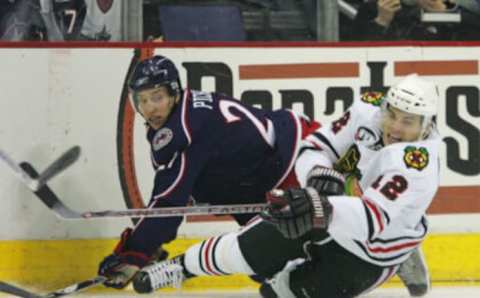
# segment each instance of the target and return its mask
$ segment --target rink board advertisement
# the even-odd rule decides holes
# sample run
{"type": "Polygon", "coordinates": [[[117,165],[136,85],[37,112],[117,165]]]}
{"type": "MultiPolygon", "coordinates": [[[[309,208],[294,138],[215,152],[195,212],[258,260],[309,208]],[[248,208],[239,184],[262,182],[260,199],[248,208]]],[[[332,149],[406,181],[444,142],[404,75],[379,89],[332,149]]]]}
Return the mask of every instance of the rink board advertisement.
{"type": "MultiPolygon", "coordinates": [[[[441,160],[441,187],[429,211],[432,235],[424,244],[434,281],[480,280],[480,269],[469,265],[468,258],[478,265],[479,261],[474,251],[480,244],[480,112],[479,97],[480,79],[479,60],[480,46],[443,46],[327,47],[168,47],[156,48],[154,52],[171,58],[178,67],[183,85],[193,89],[223,92],[250,104],[268,109],[289,108],[322,122],[332,121],[341,115],[361,93],[369,91],[385,91],[408,73],[415,72],[438,83],[442,97],[437,122],[443,137],[441,160]]],[[[83,211],[142,207],[149,199],[154,173],[151,167],[143,120],[135,114],[128,100],[124,86],[133,55],[132,48],[77,48],[0,49],[0,76],[0,130],[1,148],[18,161],[27,160],[41,169],[72,145],[82,146],[81,158],[73,167],[51,181],[51,186],[70,207],[83,211]]],[[[39,268],[59,266],[58,272],[52,271],[57,283],[76,280],[94,274],[96,265],[102,256],[109,253],[122,229],[133,223],[127,219],[80,221],[65,221],[58,219],[38,201],[2,164],[0,170],[0,192],[3,198],[0,222],[0,253],[1,257],[0,279],[8,278],[34,284],[39,278],[48,283],[39,268]],[[32,254],[39,258],[32,265],[38,272],[25,275],[24,258],[32,254]],[[79,270],[66,274],[60,269],[67,265],[74,266],[79,270]],[[76,259],[89,259],[80,265],[76,259]]],[[[171,244],[171,251],[179,251],[196,239],[237,229],[236,224],[224,217],[190,217],[179,231],[181,240],[171,244]]],[[[220,287],[230,282],[217,281],[220,287]]]]}

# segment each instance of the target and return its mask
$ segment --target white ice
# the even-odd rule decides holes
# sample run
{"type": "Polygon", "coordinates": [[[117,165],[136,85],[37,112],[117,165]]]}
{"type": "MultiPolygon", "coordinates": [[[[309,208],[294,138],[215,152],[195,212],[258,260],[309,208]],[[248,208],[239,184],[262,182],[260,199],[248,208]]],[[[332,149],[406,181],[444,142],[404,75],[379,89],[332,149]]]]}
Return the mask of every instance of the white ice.
{"type": "MultiPolygon", "coordinates": [[[[138,298],[142,297],[149,298],[155,297],[176,298],[260,298],[260,295],[254,292],[203,292],[199,293],[185,292],[158,292],[154,294],[146,295],[137,295],[130,291],[120,291],[122,292],[112,294],[109,292],[108,294],[98,293],[91,294],[85,293],[77,295],[71,296],[72,298],[76,297],[89,298],[128,298],[133,297],[138,298]]],[[[424,296],[426,298],[480,298],[480,287],[434,287],[428,295],[424,296]]],[[[363,298],[410,298],[406,290],[402,288],[390,288],[388,289],[378,289],[362,297],[363,298]]]]}

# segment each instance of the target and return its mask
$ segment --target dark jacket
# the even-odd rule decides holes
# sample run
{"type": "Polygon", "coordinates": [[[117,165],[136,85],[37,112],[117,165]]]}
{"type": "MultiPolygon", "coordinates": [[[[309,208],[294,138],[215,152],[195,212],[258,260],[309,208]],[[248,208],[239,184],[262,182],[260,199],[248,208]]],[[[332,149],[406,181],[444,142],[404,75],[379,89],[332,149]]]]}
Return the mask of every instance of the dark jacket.
{"type": "Polygon", "coordinates": [[[461,22],[457,23],[425,23],[421,21],[421,9],[416,6],[411,6],[403,5],[401,10],[395,16],[388,28],[381,26],[374,21],[378,13],[376,1],[370,1],[360,6],[358,13],[354,21],[355,25],[351,37],[352,40],[451,40],[480,40],[480,16],[461,7],[456,7],[455,12],[461,13],[461,22]]]}

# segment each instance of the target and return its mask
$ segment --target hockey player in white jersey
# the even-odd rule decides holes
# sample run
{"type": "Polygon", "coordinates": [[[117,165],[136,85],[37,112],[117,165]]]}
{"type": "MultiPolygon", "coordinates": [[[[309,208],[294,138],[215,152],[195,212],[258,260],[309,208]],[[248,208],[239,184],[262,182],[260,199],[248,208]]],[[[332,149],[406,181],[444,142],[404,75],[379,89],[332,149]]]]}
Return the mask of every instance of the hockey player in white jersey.
{"type": "Polygon", "coordinates": [[[364,94],[340,119],[322,127],[306,138],[303,149],[296,163],[294,175],[300,187],[273,191],[266,197],[270,205],[268,211],[241,231],[211,238],[188,249],[184,255],[143,268],[134,281],[134,288],[139,292],[147,292],[166,286],[178,286],[187,278],[202,275],[221,275],[237,273],[260,276],[266,279],[260,290],[263,297],[354,297],[375,289],[395,274],[400,266],[416,251],[427,234],[428,226],[425,214],[439,186],[439,152],[440,139],[435,123],[439,93],[436,85],[413,74],[408,76],[389,90],[386,96],[375,93],[364,94]]]}

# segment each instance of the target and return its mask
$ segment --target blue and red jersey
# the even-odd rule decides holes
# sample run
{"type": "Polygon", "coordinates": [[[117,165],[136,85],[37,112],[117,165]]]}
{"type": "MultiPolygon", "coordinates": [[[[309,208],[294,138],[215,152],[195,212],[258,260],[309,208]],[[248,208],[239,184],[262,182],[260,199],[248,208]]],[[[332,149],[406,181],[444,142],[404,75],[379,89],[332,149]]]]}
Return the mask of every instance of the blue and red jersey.
{"type": "MultiPolygon", "coordinates": [[[[172,206],[185,206],[192,200],[197,203],[222,204],[240,204],[265,202],[265,193],[283,183],[292,169],[299,150],[302,130],[306,120],[287,110],[267,111],[243,104],[237,100],[222,94],[202,92],[186,89],[165,124],[158,131],[148,126],[147,137],[151,147],[151,159],[155,172],[154,185],[148,208],[154,208],[172,206]]],[[[150,255],[162,244],[175,239],[182,217],[170,218],[143,218],[137,224],[129,241],[129,248],[150,255]]],[[[242,224],[252,216],[236,216],[237,221],[242,224]]]]}

